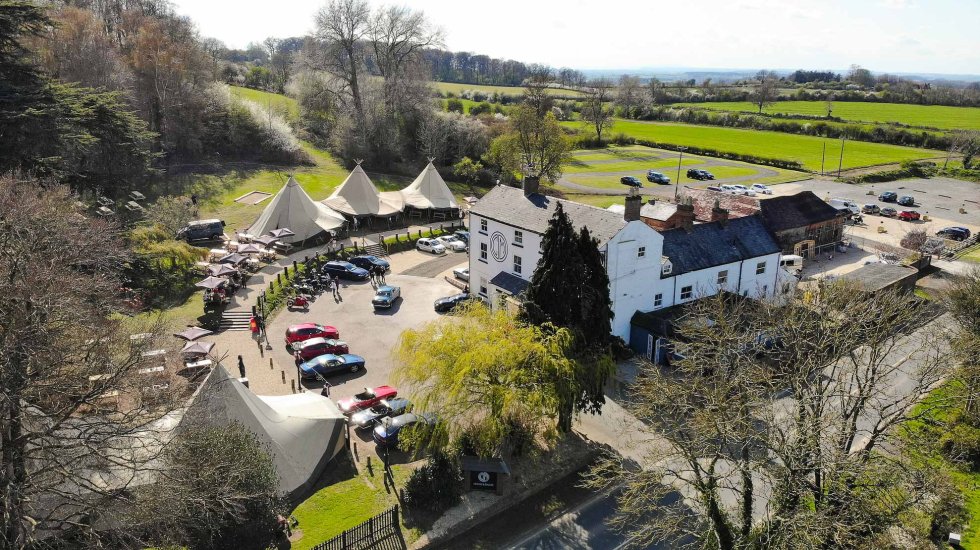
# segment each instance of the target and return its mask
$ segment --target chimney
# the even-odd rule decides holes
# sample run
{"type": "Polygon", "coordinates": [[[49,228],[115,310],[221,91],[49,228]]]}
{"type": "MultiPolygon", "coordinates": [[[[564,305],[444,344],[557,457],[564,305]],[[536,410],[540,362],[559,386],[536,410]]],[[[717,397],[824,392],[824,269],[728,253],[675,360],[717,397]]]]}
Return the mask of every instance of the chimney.
{"type": "Polygon", "coordinates": [[[676,220],[675,227],[681,227],[690,230],[693,226],[695,217],[694,208],[690,198],[682,200],[677,206],[677,209],[675,214],[676,220]]]}
{"type": "Polygon", "coordinates": [[[626,222],[639,221],[641,216],[642,198],[637,192],[636,188],[631,188],[629,194],[625,200],[625,206],[624,219],[626,222]]]}
{"type": "Polygon", "coordinates": [[[718,198],[716,199],[713,207],[711,213],[711,222],[720,222],[722,227],[726,226],[729,218],[729,211],[726,209],[720,207],[718,198]]]}
{"type": "Polygon", "coordinates": [[[537,194],[539,190],[539,177],[535,176],[526,176],[523,181],[523,187],[524,195],[527,197],[533,194],[537,194]]]}

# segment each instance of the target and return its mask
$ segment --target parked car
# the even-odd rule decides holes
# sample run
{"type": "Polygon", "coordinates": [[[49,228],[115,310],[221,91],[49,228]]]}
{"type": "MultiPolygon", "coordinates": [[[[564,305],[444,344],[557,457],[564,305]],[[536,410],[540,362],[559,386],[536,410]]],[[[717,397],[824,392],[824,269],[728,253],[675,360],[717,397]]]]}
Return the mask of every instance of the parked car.
{"type": "Polygon", "coordinates": [[[462,241],[468,245],[469,243],[469,231],[463,230],[456,230],[453,234],[457,239],[462,241]]]}
{"type": "Polygon", "coordinates": [[[352,263],[345,261],[330,261],[323,265],[322,272],[329,275],[338,277],[342,279],[355,280],[365,280],[369,278],[369,272],[365,269],[357,266],[352,263]]]}
{"type": "Polygon", "coordinates": [[[620,178],[620,183],[626,185],[633,187],[642,187],[642,182],[638,178],[631,176],[625,176],[620,178]]]}
{"type": "Polygon", "coordinates": [[[197,220],[189,222],[186,226],[178,231],[177,238],[185,240],[188,242],[199,240],[215,240],[221,238],[224,234],[225,221],[218,219],[209,219],[205,220],[197,220]]]}
{"type": "Polygon", "coordinates": [[[375,388],[366,388],[361,392],[350,397],[339,400],[338,405],[344,415],[348,415],[364,409],[370,408],[379,403],[383,400],[397,397],[397,389],[387,385],[383,385],[375,388]]]}
{"type": "Polygon", "coordinates": [[[360,256],[356,256],[348,260],[350,263],[358,267],[369,271],[371,268],[382,267],[386,272],[390,270],[390,263],[387,261],[372,255],[364,255],[360,256]]]}
{"type": "Polygon", "coordinates": [[[688,178],[701,181],[706,180],[711,180],[715,179],[713,175],[709,172],[705,170],[699,169],[689,169],[687,172],[687,176],[688,178]]]}
{"type": "Polygon", "coordinates": [[[935,235],[953,240],[960,241],[970,238],[971,234],[970,230],[966,228],[958,226],[952,226],[941,229],[935,235]]]}
{"type": "Polygon", "coordinates": [[[905,195],[907,196],[901,196],[897,201],[898,204],[904,206],[915,206],[915,200],[913,196],[905,195]]]}
{"type": "Polygon", "coordinates": [[[879,213],[882,216],[889,217],[893,217],[897,215],[897,210],[893,208],[887,207],[883,208],[882,207],[879,213]]]}
{"type": "Polygon", "coordinates": [[[878,196],[878,199],[883,202],[896,202],[898,198],[897,193],[891,191],[887,191],[882,193],[878,196]]]}
{"type": "Polygon", "coordinates": [[[867,214],[880,214],[881,209],[878,205],[874,204],[864,204],[861,209],[862,213],[867,214]]]}
{"type": "Polygon", "coordinates": [[[921,216],[917,211],[911,210],[903,210],[898,215],[898,219],[905,221],[912,221],[919,220],[921,216]]]}
{"type": "Polygon", "coordinates": [[[726,193],[733,194],[738,194],[738,192],[736,188],[732,185],[726,184],[724,184],[720,186],[721,191],[726,193]]]}
{"type": "Polygon", "coordinates": [[[827,202],[832,206],[840,211],[844,211],[845,214],[859,214],[861,210],[857,203],[851,200],[843,198],[832,198],[827,202]]]}
{"type": "Polygon", "coordinates": [[[436,240],[444,246],[447,250],[458,251],[465,251],[468,245],[464,242],[455,238],[454,236],[445,235],[436,238],[436,240]]]}
{"type": "Polygon", "coordinates": [[[719,186],[709,186],[705,188],[707,189],[707,190],[719,192],[722,191],[721,187],[719,186]]]}
{"type": "Polygon", "coordinates": [[[737,194],[748,196],[756,196],[756,192],[743,185],[735,184],[731,186],[735,189],[737,194]]]}
{"type": "Polygon", "coordinates": [[[464,303],[471,299],[471,295],[466,292],[438,299],[434,303],[434,309],[436,312],[443,313],[452,311],[464,303]]]}
{"type": "Polygon", "coordinates": [[[442,254],[446,253],[446,247],[436,239],[422,238],[416,242],[416,248],[421,251],[430,252],[434,254],[442,254]]]}
{"type": "Polygon", "coordinates": [[[453,270],[454,277],[463,281],[469,281],[469,267],[465,267],[463,268],[457,268],[453,270]]]}
{"type": "Polygon", "coordinates": [[[435,415],[429,414],[416,415],[415,413],[406,413],[398,416],[386,418],[377,423],[373,432],[373,438],[376,444],[381,447],[397,447],[398,441],[398,434],[404,428],[421,422],[431,426],[436,423],[435,415]]]}
{"type": "Polygon", "coordinates": [[[396,286],[384,285],[377,288],[375,296],[372,300],[372,304],[375,309],[390,309],[400,297],[400,287],[396,286]]]}
{"type": "Polygon", "coordinates": [[[294,357],[297,363],[308,361],[320,355],[329,354],[345,354],[349,353],[348,343],[337,339],[317,338],[313,338],[294,345],[293,350],[294,357]]]}
{"type": "Polygon", "coordinates": [[[647,173],[646,177],[649,182],[660,184],[670,184],[671,182],[670,178],[660,172],[649,170],[647,173]]]}
{"type": "Polygon", "coordinates": [[[339,338],[339,333],[338,329],[332,326],[326,326],[314,323],[304,323],[290,326],[286,331],[285,336],[285,341],[287,348],[296,344],[314,338],[321,338],[334,339],[339,338]]]}
{"type": "Polygon", "coordinates": [[[763,184],[755,183],[750,188],[758,193],[769,195],[773,193],[771,188],[763,184]]]}
{"type": "Polygon", "coordinates": [[[302,379],[307,380],[315,379],[319,376],[343,372],[349,372],[356,373],[365,367],[365,359],[361,356],[350,354],[323,354],[316,357],[299,365],[302,379]]]}
{"type": "Polygon", "coordinates": [[[409,400],[404,398],[384,399],[373,407],[359,411],[351,416],[349,422],[355,429],[366,429],[372,427],[383,418],[398,416],[405,413],[410,406],[409,400]]]}

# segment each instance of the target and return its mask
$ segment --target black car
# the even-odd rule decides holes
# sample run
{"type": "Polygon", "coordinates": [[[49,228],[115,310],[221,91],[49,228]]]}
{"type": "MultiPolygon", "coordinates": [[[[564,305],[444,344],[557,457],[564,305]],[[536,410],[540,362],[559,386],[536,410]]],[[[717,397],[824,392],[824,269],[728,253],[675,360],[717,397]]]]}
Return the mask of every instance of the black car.
{"type": "Polygon", "coordinates": [[[390,266],[389,262],[372,255],[363,255],[350,258],[348,261],[358,267],[369,270],[378,266],[383,267],[386,272],[390,270],[390,266]]]}
{"type": "Polygon", "coordinates": [[[660,184],[670,184],[670,178],[659,172],[651,170],[647,171],[647,181],[660,184]]]}
{"type": "Polygon", "coordinates": [[[330,261],[323,265],[322,272],[331,276],[336,276],[342,279],[357,280],[365,280],[369,278],[369,272],[365,269],[357,266],[349,262],[343,261],[330,261]]]}
{"type": "Polygon", "coordinates": [[[897,201],[898,204],[904,206],[915,206],[915,200],[913,196],[901,196],[897,201]]]}
{"type": "Polygon", "coordinates": [[[878,199],[883,202],[896,202],[898,198],[897,193],[889,191],[885,191],[879,195],[878,199]]]}
{"type": "Polygon", "coordinates": [[[453,235],[456,239],[462,241],[468,245],[469,243],[469,231],[463,230],[458,230],[453,233],[453,235]]]}
{"type": "Polygon", "coordinates": [[[936,235],[953,240],[960,241],[970,238],[971,232],[967,228],[956,226],[951,227],[947,227],[937,232],[936,235]]]}
{"type": "Polygon", "coordinates": [[[468,292],[458,294],[438,299],[434,303],[434,310],[441,313],[453,311],[455,309],[472,298],[468,292]]]}
{"type": "Polygon", "coordinates": [[[715,180],[714,176],[709,172],[705,170],[699,169],[689,169],[687,172],[687,177],[691,179],[702,181],[707,180],[715,180]]]}
{"type": "Polygon", "coordinates": [[[636,177],[630,176],[625,176],[620,179],[621,184],[627,185],[633,187],[642,187],[642,183],[636,177]]]}

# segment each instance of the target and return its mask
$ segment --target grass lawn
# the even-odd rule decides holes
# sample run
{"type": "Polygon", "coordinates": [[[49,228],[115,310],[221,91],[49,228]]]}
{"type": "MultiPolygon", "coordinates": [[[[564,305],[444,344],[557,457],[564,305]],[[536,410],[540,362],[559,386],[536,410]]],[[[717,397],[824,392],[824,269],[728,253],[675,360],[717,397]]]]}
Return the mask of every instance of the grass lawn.
{"type": "Polygon", "coordinates": [[[974,263],[980,264],[980,245],[978,245],[973,247],[963,255],[960,258],[961,260],[974,263]]]}
{"type": "MultiPolygon", "coordinates": [[[[645,171],[651,169],[657,169],[669,176],[670,168],[676,169],[679,162],[675,159],[660,159],[650,156],[650,160],[620,161],[614,159],[610,162],[597,162],[605,159],[595,159],[589,162],[583,162],[575,156],[572,161],[564,170],[565,174],[608,172],[645,171]]],[[[680,163],[684,166],[703,163],[699,158],[684,158],[680,163]]]]}
{"type": "MultiPolygon", "coordinates": [[[[624,196],[608,195],[572,194],[566,192],[563,197],[568,200],[601,208],[607,208],[612,205],[616,204],[620,205],[624,205],[624,196]]],[[[645,205],[646,201],[652,198],[657,199],[652,195],[641,195],[645,205]]]]}
{"type": "MultiPolygon", "coordinates": [[[[980,129],[980,108],[887,103],[849,102],[838,101],[833,103],[833,116],[850,121],[876,123],[894,122],[916,126],[932,127],[943,129],[980,129]]],[[[822,101],[779,101],[764,109],[763,113],[798,114],[812,116],[826,116],[826,104],[822,101]]],[[[758,108],[750,102],[709,102],[707,103],[680,103],[674,105],[681,106],[700,107],[713,110],[758,112],[758,108]]]]}
{"type": "MultiPolygon", "coordinates": [[[[609,134],[621,133],[639,139],[684,146],[705,147],[721,151],[765,157],[799,161],[809,170],[820,171],[824,143],[826,143],[826,168],[836,167],[841,145],[840,140],[765,131],[681,124],[632,121],[617,119],[609,134]]],[[[899,162],[908,159],[943,158],[943,152],[930,150],[856,141],[847,141],[844,150],[843,165],[844,169],[899,162]]],[[[591,132],[590,127],[582,122],[566,122],[568,126],[591,132]]]]}
{"type": "MultiPolygon", "coordinates": [[[[432,85],[441,92],[451,92],[457,95],[466,90],[479,91],[491,94],[496,92],[497,93],[515,96],[522,96],[524,92],[524,87],[517,87],[482,85],[441,82],[431,82],[432,85]]],[[[581,96],[582,93],[574,90],[549,88],[548,94],[558,96],[581,96]]]]}
{"type": "Polygon", "coordinates": [[[255,102],[280,114],[289,122],[294,122],[299,119],[299,107],[296,100],[287,96],[243,87],[229,86],[231,93],[238,97],[255,102]]]}

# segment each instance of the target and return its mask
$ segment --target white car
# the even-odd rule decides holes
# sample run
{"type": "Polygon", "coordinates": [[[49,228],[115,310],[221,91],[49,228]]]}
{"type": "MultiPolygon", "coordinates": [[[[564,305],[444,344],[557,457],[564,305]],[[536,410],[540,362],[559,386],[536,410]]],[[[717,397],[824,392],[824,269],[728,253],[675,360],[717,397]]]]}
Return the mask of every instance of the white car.
{"type": "Polygon", "coordinates": [[[420,238],[416,244],[416,248],[421,251],[430,252],[434,254],[442,254],[446,253],[446,247],[437,240],[429,238],[420,238]]]}
{"type": "Polygon", "coordinates": [[[458,239],[453,236],[441,236],[434,239],[442,244],[446,249],[454,251],[466,251],[466,243],[458,239]]]}
{"type": "Polygon", "coordinates": [[[751,189],[759,193],[770,195],[772,194],[772,189],[767,186],[763,184],[757,184],[752,184],[751,189]]]}
{"type": "Polygon", "coordinates": [[[723,192],[731,194],[740,194],[739,190],[733,185],[725,184],[724,184],[720,186],[720,187],[723,192]]]}
{"type": "Polygon", "coordinates": [[[742,185],[734,184],[730,186],[735,189],[736,194],[739,194],[749,196],[756,196],[756,192],[742,185]]]}
{"type": "Polygon", "coordinates": [[[469,281],[469,267],[463,268],[457,268],[453,270],[453,275],[454,273],[455,278],[459,279],[463,281],[469,281]]]}

